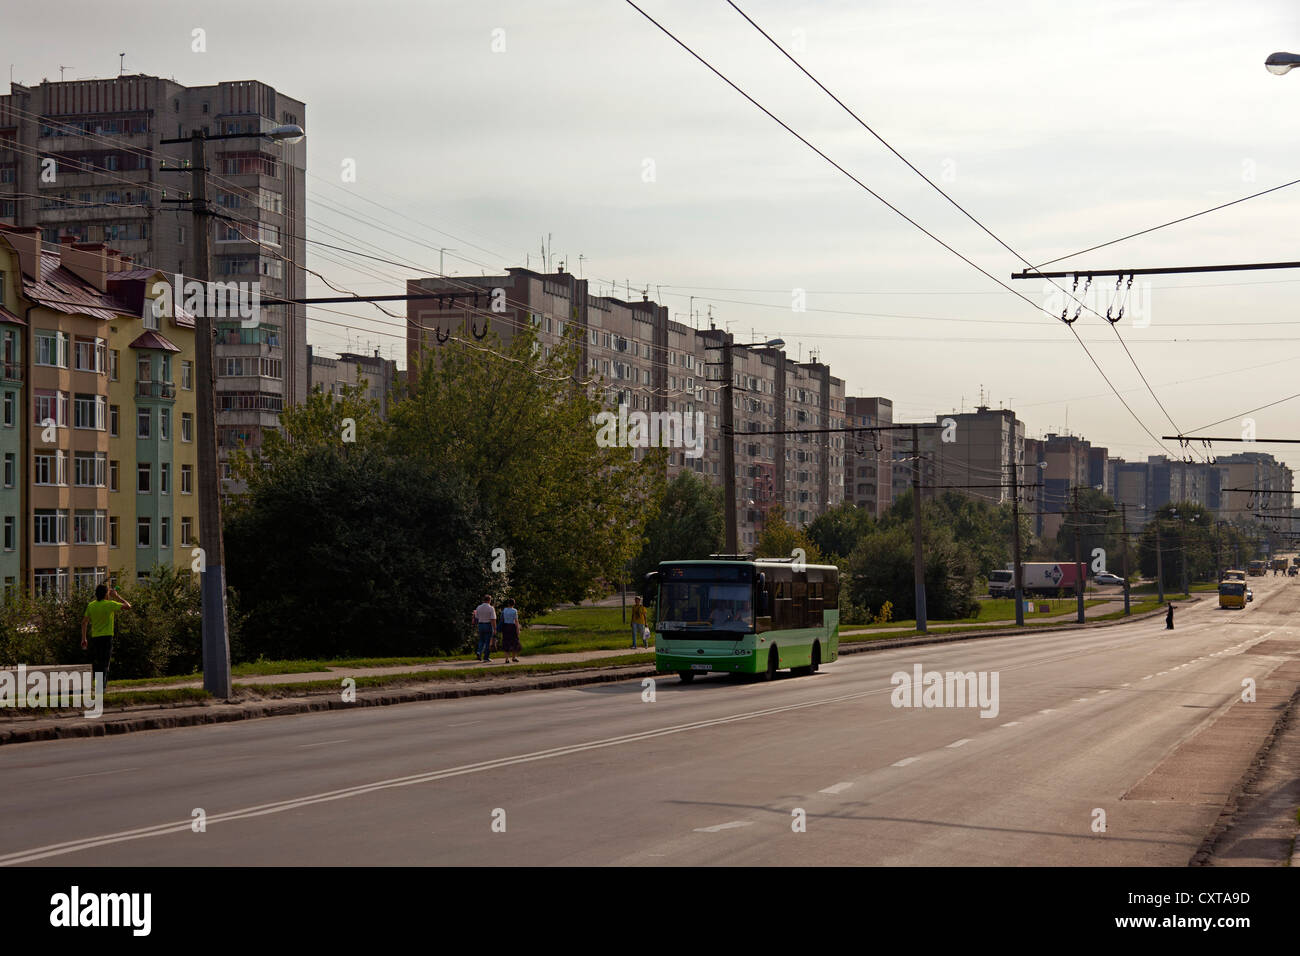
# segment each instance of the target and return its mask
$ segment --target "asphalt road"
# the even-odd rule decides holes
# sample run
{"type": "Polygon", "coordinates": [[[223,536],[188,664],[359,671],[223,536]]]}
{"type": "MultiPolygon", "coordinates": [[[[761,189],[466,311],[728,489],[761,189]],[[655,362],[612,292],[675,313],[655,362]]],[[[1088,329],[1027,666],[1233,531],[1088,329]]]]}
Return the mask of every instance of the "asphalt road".
{"type": "Polygon", "coordinates": [[[665,676],[648,702],[639,682],[373,708],[100,738],[4,746],[0,751],[0,863],[41,865],[676,864],[1186,865],[1258,741],[1243,740],[1197,765],[1198,786],[1167,795],[1152,772],[1239,699],[1244,678],[1260,679],[1286,658],[1286,640],[1299,639],[1300,582],[1252,578],[1257,600],[1245,611],[1219,611],[1212,597],[1178,613],[1176,631],[1166,633],[1162,619],[1082,632],[985,639],[843,657],[810,678],[784,675],[773,684],[737,682],[719,675],[687,686],[665,676]],[[976,708],[898,708],[891,703],[891,674],[923,669],[998,672],[999,712],[989,719],[976,708]],[[1265,639],[1283,654],[1250,652],[1265,639]],[[793,827],[795,809],[805,811],[806,831],[793,827]],[[207,828],[195,833],[195,811],[202,809],[207,828]],[[1106,831],[1094,832],[1098,809],[1105,812],[1106,831]]]}

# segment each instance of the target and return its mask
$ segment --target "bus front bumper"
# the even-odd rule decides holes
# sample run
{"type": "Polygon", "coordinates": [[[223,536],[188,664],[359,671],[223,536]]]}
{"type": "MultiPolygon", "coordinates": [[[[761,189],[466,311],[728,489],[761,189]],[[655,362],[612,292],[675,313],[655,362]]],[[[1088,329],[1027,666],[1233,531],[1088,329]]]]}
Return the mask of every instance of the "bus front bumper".
{"type": "Polygon", "coordinates": [[[721,654],[714,652],[699,654],[692,651],[680,653],[668,652],[656,652],[656,669],[660,672],[674,673],[688,671],[699,673],[724,672],[731,673],[757,673],[756,655],[747,649],[743,655],[735,654],[721,654]]]}

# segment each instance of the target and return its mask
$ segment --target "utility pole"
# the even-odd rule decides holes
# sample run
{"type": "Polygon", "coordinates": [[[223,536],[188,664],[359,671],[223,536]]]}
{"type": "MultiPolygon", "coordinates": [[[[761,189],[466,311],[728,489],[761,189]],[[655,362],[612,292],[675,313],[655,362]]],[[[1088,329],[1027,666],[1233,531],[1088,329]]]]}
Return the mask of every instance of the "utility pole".
{"type": "Polygon", "coordinates": [[[734,429],[734,379],[732,343],[730,333],[725,333],[722,347],[723,395],[722,419],[726,553],[732,555],[738,554],[737,533],[734,429]]]}
{"type": "Polygon", "coordinates": [[[1163,575],[1162,544],[1162,540],[1160,519],[1157,515],[1155,519],[1156,529],[1156,551],[1158,602],[1162,604],[1165,602],[1163,575]]]}
{"type": "Polygon", "coordinates": [[[1121,536],[1123,584],[1124,594],[1124,612],[1126,616],[1131,614],[1127,532],[1126,517],[1126,504],[1121,501],[1121,536]]]}
{"type": "Polygon", "coordinates": [[[1085,622],[1084,589],[1084,567],[1081,555],[1081,530],[1079,522],[1079,515],[1078,486],[1074,490],[1074,525],[1076,576],[1077,622],[1081,624],[1085,622]]]}
{"type": "Polygon", "coordinates": [[[913,424],[912,429],[913,461],[913,507],[914,511],[913,524],[914,552],[914,590],[916,609],[916,629],[923,633],[927,631],[927,620],[922,537],[919,429],[913,424]]]}
{"type": "Polygon", "coordinates": [[[1180,528],[1181,570],[1182,588],[1185,598],[1189,596],[1188,576],[1187,557],[1188,555],[1186,543],[1187,523],[1186,515],[1180,512],[1180,528]]]}
{"type": "Polygon", "coordinates": [[[211,300],[210,288],[209,211],[207,205],[206,141],[202,130],[194,130],[191,136],[193,188],[192,210],[195,220],[193,231],[196,277],[205,288],[205,306],[195,318],[196,438],[198,445],[198,478],[201,590],[202,657],[205,689],[216,698],[227,699],[232,695],[220,494],[221,484],[215,435],[214,328],[206,303],[211,300]]]}
{"type": "Polygon", "coordinates": [[[1013,578],[1016,619],[1017,626],[1024,626],[1024,614],[1022,584],[1021,553],[1021,547],[1019,517],[1019,509],[1018,464],[1014,461],[1015,455],[1013,449],[1013,456],[1011,480],[1013,511],[1013,578]]]}

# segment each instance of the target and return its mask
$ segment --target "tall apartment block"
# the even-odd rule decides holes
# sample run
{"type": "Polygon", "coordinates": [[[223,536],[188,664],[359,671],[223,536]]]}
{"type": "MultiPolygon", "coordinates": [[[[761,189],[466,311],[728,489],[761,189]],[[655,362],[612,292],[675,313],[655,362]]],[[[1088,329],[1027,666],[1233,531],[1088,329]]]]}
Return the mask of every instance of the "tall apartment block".
{"type": "MultiPolygon", "coordinates": [[[[867,510],[878,519],[893,503],[893,485],[894,431],[880,431],[868,436],[846,435],[844,452],[845,468],[845,500],[867,510]]],[[[888,426],[893,424],[893,404],[890,399],[879,397],[847,397],[845,413],[846,426],[888,426]]]]}
{"type": "MultiPolygon", "coordinates": [[[[625,404],[630,411],[704,416],[703,444],[698,457],[681,448],[668,450],[668,476],[689,468],[719,484],[723,482],[721,347],[731,337],[719,330],[697,330],[669,319],[667,308],[648,300],[637,302],[590,294],[587,281],[566,272],[545,273],[515,267],[498,276],[412,280],[407,293],[441,297],[408,302],[407,345],[409,374],[414,382],[423,355],[435,350],[452,335],[472,342],[490,326],[505,343],[527,325],[536,331],[538,352],[548,356],[574,328],[581,355],[579,379],[591,384],[611,410],[625,404]],[[494,297],[504,311],[492,312],[494,297]]],[[[842,426],[844,413],[843,382],[819,362],[794,362],[779,349],[737,348],[733,350],[733,393],[738,543],[752,549],[771,506],[781,504],[789,521],[803,525],[843,499],[843,438],[840,434],[785,434],[789,431],[842,426]]]]}
{"type": "Polygon", "coordinates": [[[93,585],[110,576],[124,583],[150,573],[156,565],[191,566],[187,540],[198,539],[194,465],[193,320],[163,304],[155,310],[153,289],[162,274],[134,268],[129,258],[102,244],[66,242],[56,252],[45,248],[38,228],[0,227],[0,325],[6,364],[1,387],[0,450],[3,454],[3,573],[5,589],[66,592],[70,585],[93,585]]]}
{"type": "MultiPolygon", "coordinates": [[[[995,505],[1011,500],[1011,468],[1017,468],[1017,480],[1022,484],[1037,481],[1035,469],[1026,470],[1024,426],[1010,409],[992,409],[981,404],[973,413],[936,414],[933,425],[918,430],[922,500],[931,500],[949,490],[995,505]]],[[[913,477],[913,451],[910,432],[898,432],[895,438],[895,448],[900,448],[900,460],[894,461],[893,492],[896,497],[911,489],[913,477]]],[[[1027,500],[1028,492],[1021,499],[1027,500]]]]}
{"type": "MultiPolygon", "coordinates": [[[[193,130],[247,136],[208,143],[209,197],[213,205],[247,224],[214,221],[211,250],[213,281],[258,282],[262,295],[292,298],[305,294],[305,145],[271,142],[260,135],[284,122],[305,125],[305,105],[258,81],[225,82],[191,88],[157,76],[135,76],[11,86],[10,95],[0,96],[0,223],[38,227],[49,249],[68,236],[80,243],[110,243],[139,267],[158,270],[170,277],[193,269],[193,217],[185,205],[161,202],[190,192],[192,174],[176,169],[190,164],[190,144],[161,144],[161,139],[188,137],[193,130]]],[[[303,401],[309,380],[304,307],[263,304],[259,326],[244,329],[237,317],[217,321],[216,359],[219,455],[228,478],[228,456],[241,440],[256,447],[265,428],[276,428],[283,405],[303,401]]]]}

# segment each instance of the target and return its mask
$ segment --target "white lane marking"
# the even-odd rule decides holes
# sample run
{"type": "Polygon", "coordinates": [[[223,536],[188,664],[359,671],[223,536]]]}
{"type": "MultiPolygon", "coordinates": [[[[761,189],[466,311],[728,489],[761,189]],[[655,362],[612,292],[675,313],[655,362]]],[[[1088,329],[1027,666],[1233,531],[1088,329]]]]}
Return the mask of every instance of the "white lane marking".
{"type": "Polygon", "coordinates": [[[949,749],[954,749],[962,746],[972,741],[970,738],[964,738],[953,742],[945,746],[949,749]]]}
{"type": "Polygon", "coordinates": [[[450,724],[447,726],[452,727],[456,727],[467,726],[472,724],[476,724],[482,722],[481,720],[473,720],[471,721],[467,721],[450,724]]]}
{"type": "Polygon", "coordinates": [[[1109,689],[1103,689],[1098,692],[1098,696],[1103,695],[1110,692],[1109,689]]]}
{"type": "Polygon", "coordinates": [[[1126,682],[1121,685],[1122,687],[1126,687],[1131,686],[1130,683],[1126,682]]]}
{"type": "Polygon", "coordinates": [[[1019,721],[1013,721],[1002,724],[1001,727],[1012,727],[1020,725],[1022,723],[1019,721]]]}
{"type": "Polygon", "coordinates": [[[301,749],[310,748],[345,742],[349,742],[352,738],[346,738],[342,739],[332,740],[308,744],[298,745],[296,749],[301,749]]]}
{"type": "Polygon", "coordinates": [[[1040,714],[1049,714],[1055,712],[1055,709],[1044,709],[1039,711],[1040,714]]]}
{"type": "Polygon", "coordinates": [[[852,782],[842,782],[820,790],[819,793],[835,795],[848,789],[852,786],[852,782]]]}
{"type": "Polygon", "coordinates": [[[1151,680],[1154,675],[1147,675],[1142,678],[1142,680],[1151,680]]]}
{"type": "Polygon", "coordinates": [[[1075,702],[1086,702],[1090,699],[1088,698],[1077,698],[1076,697],[1075,702]]]}
{"type": "Polygon", "coordinates": [[[54,778],[55,782],[60,781],[78,779],[94,776],[123,773],[140,769],[138,768],[122,768],[112,770],[79,774],[57,778],[54,778]]]}
{"type": "MultiPolygon", "coordinates": [[[[553,758],[736,722],[829,704],[859,699],[888,692],[878,689],[742,713],[513,756],[399,777],[208,815],[206,822],[210,825],[278,813],[326,802],[356,797],[383,790],[431,782],[457,776],[499,769],[512,765],[553,758]]],[[[181,820],[33,848],[0,855],[0,866],[9,865],[76,852],[101,846],[192,830],[192,819],[181,820]]]]}
{"type": "Polygon", "coordinates": [[[908,757],[894,763],[892,766],[897,767],[903,767],[918,761],[921,758],[915,757],[908,757]]]}
{"type": "Polygon", "coordinates": [[[733,821],[726,823],[707,827],[695,828],[694,832],[701,832],[712,833],[724,830],[747,827],[752,825],[752,822],[746,821],[733,821]]]}

